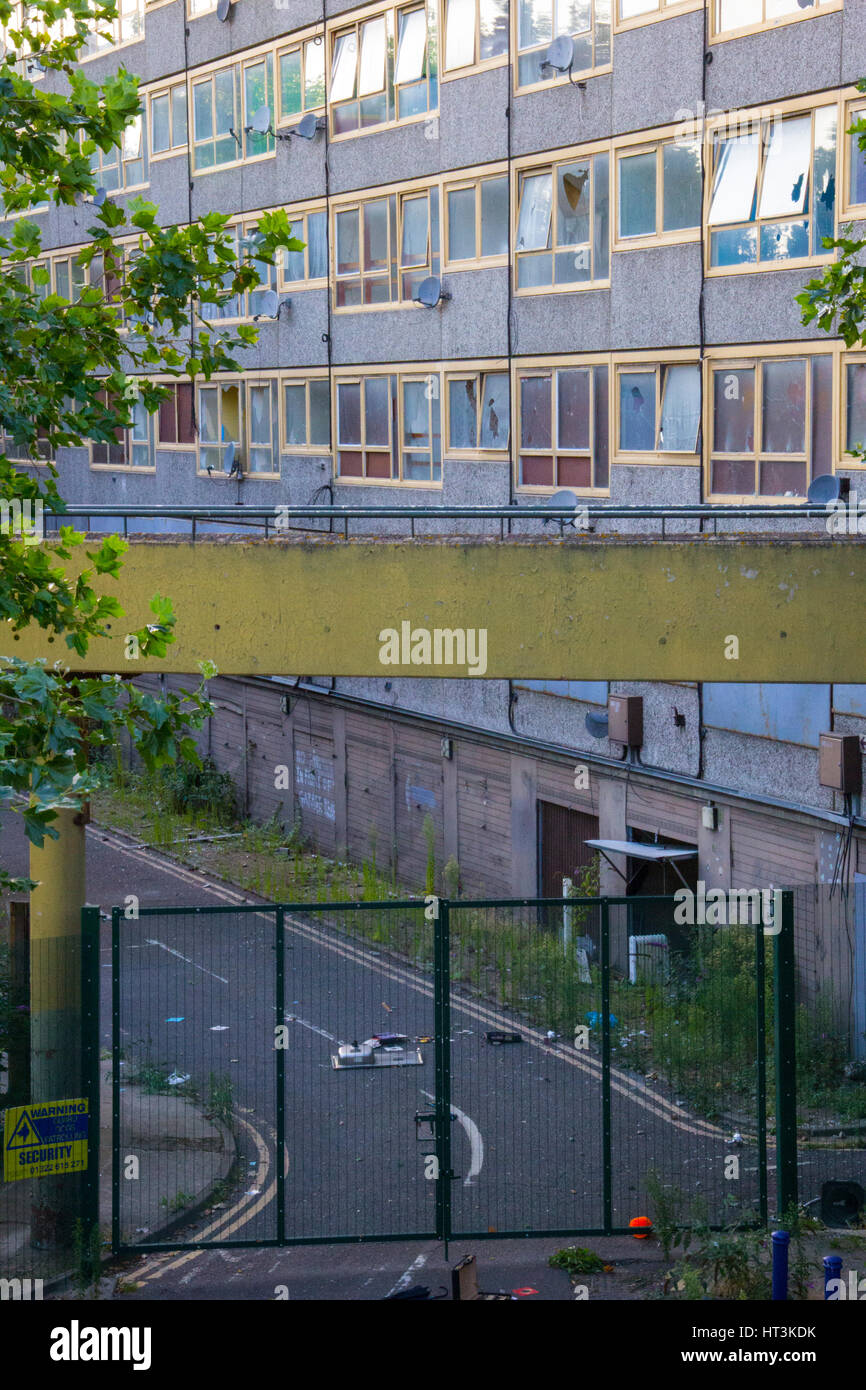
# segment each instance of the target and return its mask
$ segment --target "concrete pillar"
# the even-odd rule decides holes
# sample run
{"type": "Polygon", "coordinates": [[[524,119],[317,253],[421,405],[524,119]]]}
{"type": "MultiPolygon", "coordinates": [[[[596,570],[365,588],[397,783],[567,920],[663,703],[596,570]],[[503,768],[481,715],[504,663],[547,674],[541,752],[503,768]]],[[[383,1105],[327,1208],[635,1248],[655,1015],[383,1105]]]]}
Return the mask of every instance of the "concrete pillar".
{"type": "MultiPolygon", "coordinates": [[[[46,836],[42,849],[30,844],[30,877],[38,881],[30,896],[30,937],[31,1101],[44,1102],[79,1097],[82,1083],[81,1028],[81,911],[85,903],[85,838],[86,812],[82,808],[60,810],[53,826],[58,832],[57,840],[46,836]]],[[[41,1247],[70,1244],[80,1201],[81,1179],[71,1176],[35,1178],[31,1241],[41,1247]]]]}

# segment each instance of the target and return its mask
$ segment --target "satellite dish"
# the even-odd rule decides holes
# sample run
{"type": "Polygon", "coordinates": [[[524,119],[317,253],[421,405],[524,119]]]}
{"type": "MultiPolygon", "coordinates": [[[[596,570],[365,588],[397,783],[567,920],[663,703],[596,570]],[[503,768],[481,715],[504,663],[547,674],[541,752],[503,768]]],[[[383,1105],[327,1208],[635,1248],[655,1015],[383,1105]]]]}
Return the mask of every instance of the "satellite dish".
{"type": "Polygon", "coordinates": [[[574,41],[570,35],[558,35],[549,45],[546,56],[542,63],[542,67],[550,67],[559,72],[567,72],[571,69],[574,59],[574,41]]]}
{"type": "Polygon", "coordinates": [[[100,185],[94,193],[93,200],[94,205],[101,207],[105,203],[107,195],[106,189],[100,185]]]}
{"type": "Polygon", "coordinates": [[[267,317],[275,320],[278,316],[280,305],[279,299],[277,293],[272,290],[267,290],[262,293],[260,302],[261,306],[259,311],[253,318],[267,317]]]}
{"type": "Polygon", "coordinates": [[[588,712],[585,717],[585,727],[590,736],[597,739],[606,738],[608,735],[608,715],[600,715],[588,712]]]}
{"type": "Polygon", "coordinates": [[[307,140],[312,140],[316,135],[318,128],[318,119],[314,113],[310,112],[303,116],[298,125],[294,128],[295,134],[307,140]]]}
{"type": "Polygon", "coordinates": [[[227,476],[231,476],[235,469],[235,446],[234,442],[230,442],[225,450],[224,457],[224,471],[227,476]]]}
{"type": "Polygon", "coordinates": [[[435,308],[443,300],[449,300],[451,295],[443,291],[439,277],[431,276],[424,279],[419,285],[413,298],[415,302],[429,308],[435,308]]]}
{"type": "Polygon", "coordinates": [[[251,118],[250,124],[246,129],[262,134],[266,134],[270,131],[271,123],[271,114],[269,106],[263,105],[256,110],[251,118]]]}
{"type": "Polygon", "coordinates": [[[232,7],[232,0],[218,0],[217,9],[216,11],[219,22],[224,23],[229,18],[232,7]]]}
{"type": "Polygon", "coordinates": [[[822,474],[813,479],[808,488],[807,497],[807,503],[823,505],[848,496],[850,489],[850,479],[830,474],[822,474]]]}
{"type": "Polygon", "coordinates": [[[547,505],[551,507],[575,509],[580,505],[579,500],[576,494],[570,490],[565,489],[559,491],[552,497],[547,505]]]}

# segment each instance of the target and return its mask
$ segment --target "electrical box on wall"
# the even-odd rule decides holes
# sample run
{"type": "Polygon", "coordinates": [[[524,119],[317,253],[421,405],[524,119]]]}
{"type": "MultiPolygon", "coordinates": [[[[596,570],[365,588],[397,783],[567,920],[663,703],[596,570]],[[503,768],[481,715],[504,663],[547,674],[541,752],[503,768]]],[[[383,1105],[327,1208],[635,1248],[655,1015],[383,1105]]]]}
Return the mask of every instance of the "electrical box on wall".
{"type": "Polygon", "coordinates": [[[634,695],[610,695],[608,702],[608,736],[610,740],[633,747],[642,745],[643,739],[643,697],[634,695]]]}
{"type": "Polygon", "coordinates": [[[819,736],[819,785],[844,793],[859,793],[861,789],[862,768],[859,736],[851,734],[823,733],[819,736]]]}

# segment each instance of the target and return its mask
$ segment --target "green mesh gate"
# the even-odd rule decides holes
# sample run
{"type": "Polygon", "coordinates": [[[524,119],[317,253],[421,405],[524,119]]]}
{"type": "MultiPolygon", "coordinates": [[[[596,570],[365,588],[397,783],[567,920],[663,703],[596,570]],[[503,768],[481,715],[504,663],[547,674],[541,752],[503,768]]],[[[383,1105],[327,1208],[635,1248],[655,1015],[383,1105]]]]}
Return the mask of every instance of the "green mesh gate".
{"type": "Polygon", "coordinates": [[[794,1131],[768,1147],[766,1117],[776,1098],[767,1077],[765,1036],[784,1033],[789,991],[772,989],[781,941],[759,927],[678,926],[672,897],[421,902],[294,904],[215,908],[141,909],[136,919],[112,913],[111,1085],[113,1138],[113,1247],[119,1251],[439,1237],[612,1233],[668,1201],[681,1223],[767,1217],[777,1163],[789,1198],[796,1171],[794,1131]]]}

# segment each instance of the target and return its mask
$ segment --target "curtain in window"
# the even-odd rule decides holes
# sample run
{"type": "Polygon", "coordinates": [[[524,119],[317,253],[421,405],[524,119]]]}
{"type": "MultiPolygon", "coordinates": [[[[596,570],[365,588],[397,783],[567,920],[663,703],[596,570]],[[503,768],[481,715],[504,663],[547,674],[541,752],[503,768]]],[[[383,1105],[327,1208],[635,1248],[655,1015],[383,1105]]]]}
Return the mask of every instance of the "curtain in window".
{"type": "Polygon", "coordinates": [[[696,365],[676,365],[664,369],[659,449],[665,452],[695,452],[700,419],[701,399],[700,368],[696,365]]]}

